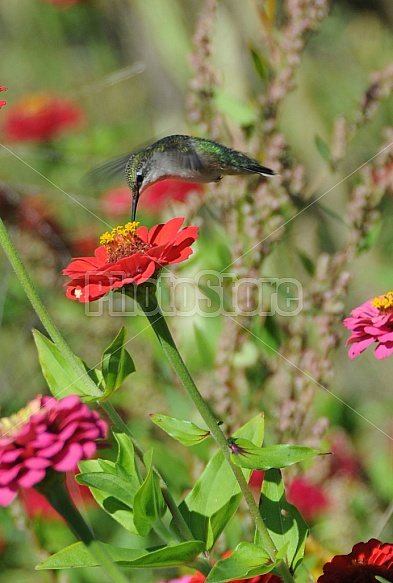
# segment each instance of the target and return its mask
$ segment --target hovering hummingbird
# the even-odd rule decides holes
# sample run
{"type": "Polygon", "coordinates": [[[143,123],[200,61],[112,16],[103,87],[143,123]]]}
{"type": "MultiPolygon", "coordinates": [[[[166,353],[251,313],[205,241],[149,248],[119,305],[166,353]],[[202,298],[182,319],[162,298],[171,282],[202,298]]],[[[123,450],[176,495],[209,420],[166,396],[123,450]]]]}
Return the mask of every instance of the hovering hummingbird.
{"type": "Polygon", "coordinates": [[[224,175],[244,175],[257,174],[265,176],[272,176],[276,174],[274,171],[261,165],[255,160],[242,153],[210,140],[184,135],[170,135],[159,140],[141,150],[108,163],[92,171],[96,179],[106,174],[116,174],[125,168],[126,178],[132,194],[132,221],[135,220],[138,201],[141,194],[149,186],[161,180],[169,178],[182,181],[208,183],[209,182],[219,182],[224,175]]]}

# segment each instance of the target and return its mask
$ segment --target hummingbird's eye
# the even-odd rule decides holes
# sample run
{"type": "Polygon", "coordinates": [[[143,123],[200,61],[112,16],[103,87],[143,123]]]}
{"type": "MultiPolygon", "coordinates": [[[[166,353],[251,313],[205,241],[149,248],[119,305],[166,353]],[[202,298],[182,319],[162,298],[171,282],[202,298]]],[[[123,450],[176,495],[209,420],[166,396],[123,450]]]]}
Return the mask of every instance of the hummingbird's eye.
{"type": "Polygon", "coordinates": [[[138,188],[142,185],[144,178],[142,172],[137,172],[136,175],[136,180],[138,188]]]}

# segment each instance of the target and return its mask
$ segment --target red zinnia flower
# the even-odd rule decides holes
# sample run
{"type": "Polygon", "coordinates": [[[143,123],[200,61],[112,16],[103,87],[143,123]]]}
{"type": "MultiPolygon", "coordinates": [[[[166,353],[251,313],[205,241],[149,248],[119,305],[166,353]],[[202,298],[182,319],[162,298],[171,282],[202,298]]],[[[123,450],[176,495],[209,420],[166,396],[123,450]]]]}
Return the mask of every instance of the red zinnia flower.
{"type": "Polygon", "coordinates": [[[95,440],[105,438],[107,429],[106,423],[100,419],[97,413],[91,410],[75,395],[70,395],[59,401],[52,397],[38,397],[29,403],[27,407],[11,417],[0,419],[0,506],[6,506],[16,497],[18,488],[29,488],[43,481],[49,469],[59,472],[65,472],[74,469],[80,460],[90,458],[96,451],[95,440]]]}
{"type": "MultiPolygon", "coordinates": [[[[6,101],[4,100],[0,100],[0,108],[2,108],[5,104],[6,106],[6,101]]],[[[0,92],[3,91],[7,90],[7,87],[3,86],[0,86],[0,92]]]]}
{"type": "Polygon", "coordinates": [[[370,539],[367,543],[361,542],[356,544],[353,548],[351,553],[347,555],[337,555],[329,562],[324,565],[323,570],[324,574],[319,577],[317,583],[378,583],[375,576],[379,576],[389,581],[393,581],[393,544],[387,543],[382,543],[376,539],[370,539]]]}
{"type": "Polygon", "coordinates": [[[8,110],[4,128],[6,138],[11,140],[18,141],[34,140],[41,141],[50,140],[56,137],[67,128],[79,126],[83,118],[82,111],[72,102],[66,99],[45,93],[38,93],[24,98],[12,108],[8,110]]]}
{"type": "Polygon", "coordinates": [[[351,317],[344,319],[344,325],[352,332],[352,336],[347,340],[346,345],[352,344],[349,353],[349,357],[353,359],[366,349],[370,345],[377,341],[378,344],[374,352],[376,358],[381,359],[385,358],[393,353],[393,291],[389,293],[375,298],[366,302],[351,312],[351,317]]]}
{"type": "Polygon", "coordinates": [[[101,238],[101,246],[96,249],[94,257],[83,257],[73,260],[63,273],[73,279],[65,284],[67,288],[67,298],[84,302],[93,301],[105,295],[108,291],[118,289],[128,284],[138,285],[147,281],[158,273],[163,266],[180,262],[188,258],[192,251],[190,247],[197,237],[197,227],[191,226],[179,230],[184,220],[183,218],[173,218],[165,224],[158,224],[149,230],[144,226],[137,228],[138,223],[129,223],[122,227],[117,227],[110,233],[105,233],[101,238]]]}

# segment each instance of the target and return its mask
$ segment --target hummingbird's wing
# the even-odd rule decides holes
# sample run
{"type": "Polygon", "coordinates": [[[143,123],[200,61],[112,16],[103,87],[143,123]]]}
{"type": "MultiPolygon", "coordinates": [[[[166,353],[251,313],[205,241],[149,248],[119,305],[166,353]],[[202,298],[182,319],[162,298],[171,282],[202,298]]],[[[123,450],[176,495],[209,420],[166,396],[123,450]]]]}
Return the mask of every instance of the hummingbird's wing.
{"type": "Polygon", "coordinates": [[[125,172],[126,165],[131,155],[130,153],[125,155],[111,160],[90,170],[83,178],[83,182],[91,186],[95,186],[105,184],[112,180],[113,178],[124,174],[125,172]]]}

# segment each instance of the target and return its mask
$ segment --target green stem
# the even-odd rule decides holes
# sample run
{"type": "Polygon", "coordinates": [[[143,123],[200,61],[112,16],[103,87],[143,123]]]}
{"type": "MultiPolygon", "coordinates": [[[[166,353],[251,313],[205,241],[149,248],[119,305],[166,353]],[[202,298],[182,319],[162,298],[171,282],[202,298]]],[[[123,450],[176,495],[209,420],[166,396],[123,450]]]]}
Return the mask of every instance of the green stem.
{"type": "MultiPolygon", "coordinates": [[[[153,287],[150,294],[145,294],[147,288],[143,288],[136,299],[147,317],[166,355],[179,377],[193,402],[232,469],[249,509],[251,515],[260,535],[263,546],[274,562],[277,550],[261,517],[258,507],[251,493],[241,468],[232,463],[227,441],[209,407],[199,392],[184,362],[181,357],[165,320],[160,310],[153,287]]],[[[293,578],[284,564],[279,567],[281,576],[285,582],[292,582],[293,578]]]]}
{"type": "Polygon", "coordinates": [[[96,540],[92,532],[77,509],[71,501],[64,483],[64,475],[56,472],[51,473],[53,474],[48,474],[44,481],[39,484],[35,487],[37,491],[44,495],[53,508],[62,516],[74,534],[86,547],[89,553],[102,568],[114,583],[127,583],[127,579],[119,570],[117,566],[113,563],[102,544],[96,540]]]}

